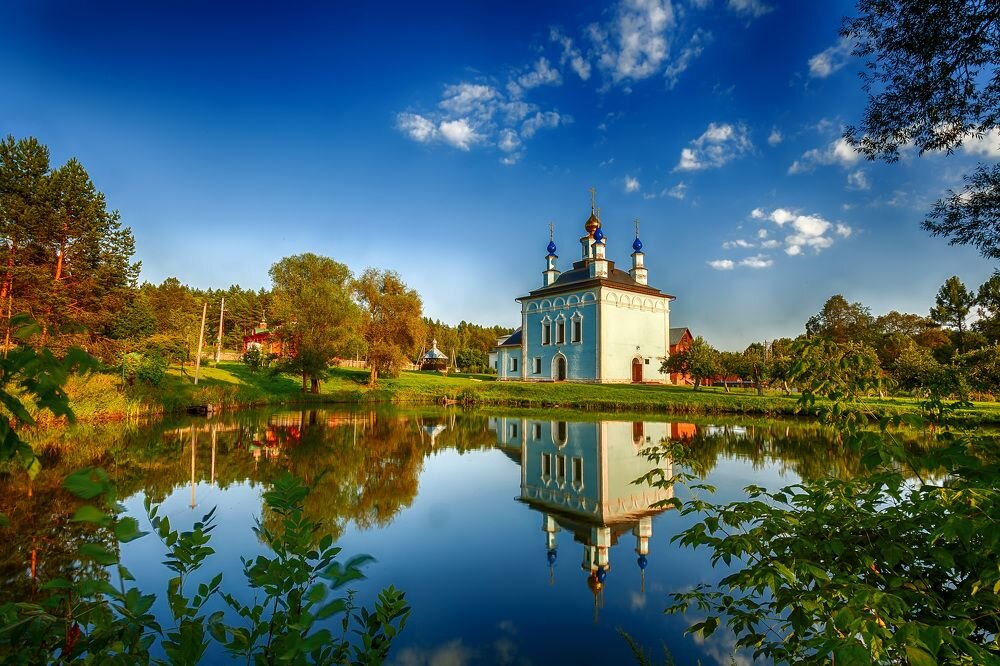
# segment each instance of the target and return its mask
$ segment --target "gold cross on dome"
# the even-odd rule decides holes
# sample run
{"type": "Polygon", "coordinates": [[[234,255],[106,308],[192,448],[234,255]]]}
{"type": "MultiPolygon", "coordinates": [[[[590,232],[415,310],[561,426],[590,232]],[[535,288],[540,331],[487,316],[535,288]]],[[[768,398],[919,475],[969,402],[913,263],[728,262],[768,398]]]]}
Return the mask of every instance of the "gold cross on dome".
{"type": "Polygon", "coordinates": [[[549,225],[550,237],[550,241],[554,240],[554,223],[550,222],[549,225]]]}
{"type": "Polygon", "coordinates": [[[590,194],[591,194],[592,206],[592,214],[595,210],[595,203],[596,189],[593,185],[589,190],[590,194]]]}

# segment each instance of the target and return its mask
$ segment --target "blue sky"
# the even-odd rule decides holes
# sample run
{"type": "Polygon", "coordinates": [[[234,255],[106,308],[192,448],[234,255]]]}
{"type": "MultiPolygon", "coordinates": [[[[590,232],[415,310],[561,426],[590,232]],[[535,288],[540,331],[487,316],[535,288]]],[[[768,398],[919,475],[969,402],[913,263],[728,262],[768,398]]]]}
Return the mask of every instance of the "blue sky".
{"type": "Polygon", "coordinates": [[[554,222],[562,269],[574,261],[595,185],[611,258],[627,268],[635,218],[640,218],[650,283],[676,296],[671,325],[689,327],[721,348],[741,348],[753,340],[797,334],[831,294],[841,293],[880,314],[891,309],[926,313],[939,286],[953,273],[976,288],[995,267],[970,249],[951,247],[918,228],[929,204],[981,159],[1000,160],[1000,136],[969,143],[950,156],[906,154],[898,165],[868,163],[838,141],[844,125],[859,122],[865,103],[854,60],[836,32],[852,3],[729,0],[520,3],[385,3],[347,8],[324,3],[91,2],[60,2],[6,3],[0,30],[0,133],[36,137],[48,145],[57,164],[76,155],[135,232],[143,279],[157,282],[171,275],[195,286],[268,286],[268,267],[283,256],[308,251],[329,255],[359,272],[368,266],[395,269],[423,295],[427,315],[450,322],[518,323],[516,297],[540,285],[549,223],[554,222]]]}

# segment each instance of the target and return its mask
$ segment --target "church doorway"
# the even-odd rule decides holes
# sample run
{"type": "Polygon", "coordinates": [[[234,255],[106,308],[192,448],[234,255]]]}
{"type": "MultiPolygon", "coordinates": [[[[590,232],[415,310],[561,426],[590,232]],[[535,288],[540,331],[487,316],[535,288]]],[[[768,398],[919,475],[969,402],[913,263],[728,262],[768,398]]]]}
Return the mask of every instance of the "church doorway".
{"type": "Polygon", "coordinates": [[[631,377],[632,383],[641,383],[643,380],[643,365],[641,359],[636,358],[632,360],[631,373],[631,377]]]}
{"type": "Polygon", "coordinates": [[[565,381],[567,374],[566,358],[560,356],[555,359],[555,381],[565,381]]]}

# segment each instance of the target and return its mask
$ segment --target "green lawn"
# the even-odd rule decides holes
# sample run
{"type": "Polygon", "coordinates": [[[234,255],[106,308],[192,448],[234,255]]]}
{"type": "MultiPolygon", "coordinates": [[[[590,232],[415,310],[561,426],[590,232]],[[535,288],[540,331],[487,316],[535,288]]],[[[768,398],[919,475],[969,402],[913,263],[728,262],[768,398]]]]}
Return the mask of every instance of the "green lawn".
{"type": "MultiPolygon", "coordinates": [[[[723,388],[707,387],[695,392],[691,387],[642,385],[590,385],[586,384],[499,382],[489,375],[441,375],[436,373],[404,372],[398,378],[382,379],[375,388],[367,386],[368,372],[361,369],[334,368],[317,395],[302,392],[299,378],[288,375],[275,375],[263,370],[253,374],[242,363],[224,362],[217,367],[202,366],[199,385],[193,385],[192,369],[171,368],[162,386],[120,388],[117,376],[99,375],[71,379],[67,389],[78,417],[90,421],[181,411],[192,405],[244,406],[283,403],[350,403],[387,402],[401,404],[435,404],[447,399],[480,406],[537,408],[595,412],[640,413],[793,415],[797,410],[796,398],[777,391],[758,396],[754,390],[732,389],[729,394],[723,388]]],[[[915,398],[866,399],[865,404],[877,413],[890,414],[914,411],[919,407],[915,398]]],[[[1000,423],[1000,403],[978,403],[963,415],[969,423],[1000,423]]]]}

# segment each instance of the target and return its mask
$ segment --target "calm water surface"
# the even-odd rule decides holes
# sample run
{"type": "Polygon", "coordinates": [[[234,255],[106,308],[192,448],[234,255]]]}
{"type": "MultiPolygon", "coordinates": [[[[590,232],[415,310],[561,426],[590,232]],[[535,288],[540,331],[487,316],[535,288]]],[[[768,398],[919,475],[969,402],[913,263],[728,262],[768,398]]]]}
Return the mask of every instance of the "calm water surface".
{"type": "MultiPolygon", "coordinates": [[[[149,530],[142,503],[149,496],[177,529],[185,528],[216,506],[215,553],[202,568],[201,580],[223,571],[226,591],[246,595],[239,559],[263,552],[250,527],[261,516],[262,494],[276,475],[288,469],[314,486],[306,511],[327,523],[347,555],[368,553],[378,560],[367,568],[368,579],[354,586],[367,603],[381,587],[391,584],[405,591],[413,613],[391,656],[396,664],[632,664],[627,645],[616,632],[620,627],[657,655],[665,642],[679,664],[749,663],[747,656],[733,652],[733,638],[720,631],[702,643],[683,635],[684,627],[700,618],[664,615],[670,593],[725,574],[710,567],[706,552],[677,548],[669,539],[694,519],[649,507],[671,492],[632,483],[654,466],[641,451],[667,440],[681,441],[707,468],[717,501],[737,499],[748,484],[775,486],[822,473],[851,474],[858,463],[833,452],[824,432],[813,426],[784,421],[638,422],[619,420],[555,421],[535,416],[498,416],[463,410],[293,411],[254,410],[128,429],[120,425],[61,433],[103,453],[102,464],[116,480],[125,508],[149,530]]],[[[0,509],[10,517],[12,538],[0,542],[0,599],[21,598],[72,563],[72,502],[53,489],[70,468],[70,461],[51,460],[29,497],[24,482],[12,478],[0,485],[0,509]]],[[[165,590],[168,573],[160,564],[165,550],[153,534],[122,546],[122,558],[142,589],[159,594],[157,612],[166,620],[165,590]]],[[[211,663],[226,655],[213,652],[211,663]]]]}

